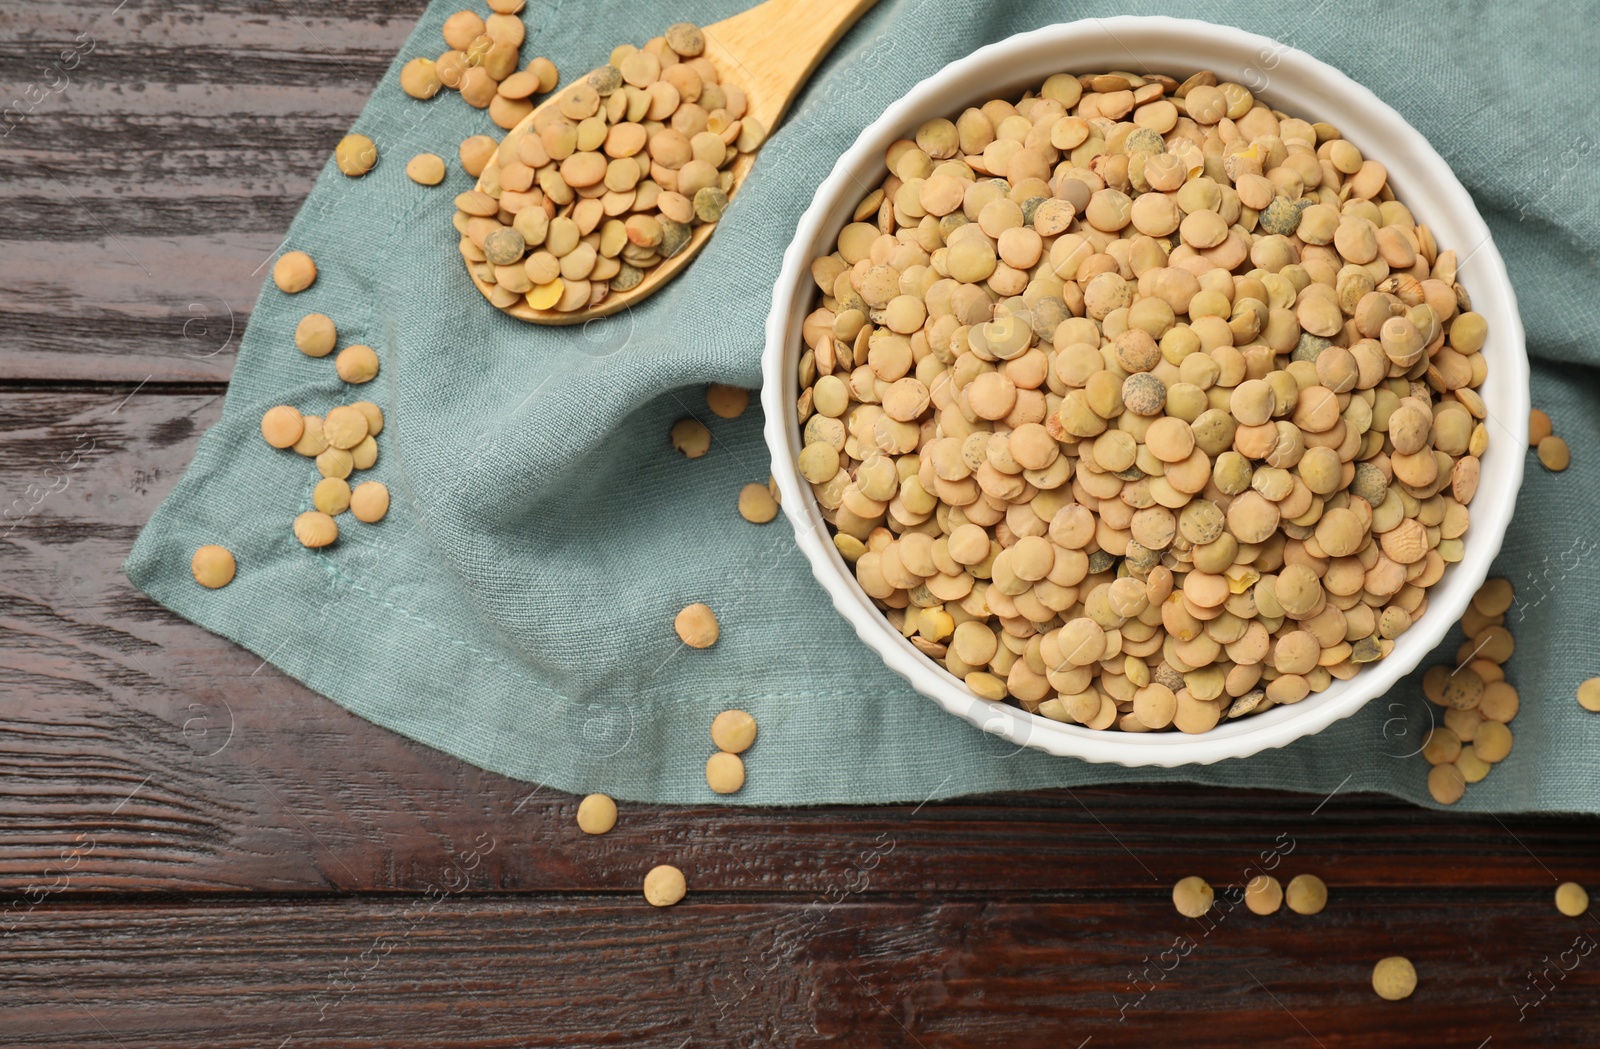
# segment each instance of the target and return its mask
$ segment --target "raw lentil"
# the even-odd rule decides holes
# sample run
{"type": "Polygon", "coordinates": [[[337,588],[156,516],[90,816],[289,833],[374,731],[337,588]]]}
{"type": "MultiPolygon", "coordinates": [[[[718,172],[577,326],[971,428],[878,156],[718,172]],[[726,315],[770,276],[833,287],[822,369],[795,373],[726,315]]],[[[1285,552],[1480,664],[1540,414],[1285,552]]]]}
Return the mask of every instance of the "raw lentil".
{"type": "Polygon", "coordinates": [[[1389,1001],[1398,1001],[1407,998],[1414,992],[1417,982],[1417,975],[1413,964],[1406,958],[1399,956],[1391,956],[1380,960],[1374,967],[1372,978],[1372,985],[1375,992],[1380,998],[1389,1001]]]}
{"type": "Polygon", "coordinates": [[[1538,442],[1537,449],[1537,455],[1540,461],[1547,469],[1557,472],[1564,471],[1570,463],[1570,450],[1565,440],[1557,436],[1547,436],[1538,442]]]}
{"type": "Polygon", "coordinates": [[[1283,893],[1281,885],[1276,878],[1269,875],[1256,875],[1247,883],[1244,894],[1244,901],[1249,910],[1258,915],[1268,915],[1277,912],[1282,905],[1283,893]]]}
{"type": "Polygon", "coordinates": [[[331,352],[336,342],[336,329],[331,319],[322,314],[315,313],[304,316],[297,325],[294,338],[297,348],[305,355],[316,358],[324,357],[331,352]]]}
{"type": "Polygon", "coordinates": [[[701,649],[711,647],[720,637],[720,628],[715,615],[710,607],[702,603],[694,603],[684,608],[675,618],[674,628],[681,640],[691,647],[701,649]]]}
{"type": "Polygon", "coordinates": [[[343,174],[350,177],[360,177],[369,172],[377,163],[377,152],[376,145],[370,137],[353,133],[345,136],[336,146],[335,155],[336,165],[343,174]]]}
{"type": "Polygon", "coordinates": [[[602,835],[613,829],[617,821],[618,811],[615,801],[605,794],[593,793],[584,797],[579,804],[576,816],[576,821],[581,831],[591,835],[602,835]]]}
{"type": "Polygon", "coordinates": [[[384,417],[382,411],[377,405],[369,401],[358,401],[349,406],[359,411],[365,416],[368,426],[368,434],[374,437],[382,431],[384,424],[384,417]]]}
{"type": "Polygon", "coordinates": [[[1318,876],[1303,874],[1292,878],[1285,892],[1285,899],[1290,910],[1303,915],[1314,915],[1323,910],[1326,905],[1328,892],[1325,884],[1318,876]]]}
{"type": "Polygon", "coordinates": [[[491,137],[484,135],[476,135],[464,140],[458,148],[458,156],[464,171],[475,179],[480,176],[490,160],[494,159],[498,149],[498,143],[491,137]]]}
{"type": "Polygon", "coordinates": [[[302,436],[292,446],[293,450],[300,455],[313,458],[328,448],[322,429],[323,421],[320,416],[302,416],[302,436]]]}
{"type": "Polygon", "coordinates": [[[762,524],[767,523],[774,519],[778,511],[778,505],[769,488],[763,484],[754,483],[743,486],[738,498],[738,511],[743,518],[751,523],[762,524]]]}
{"type": "Polygon", "coordinates": [[[650,904],[657,907],[671,906],[682,900],[686,894],[686,881],[682,871],[672,865],[657,865],[646,874],[643,884],[643,894],[650,904]]]}
{"type": "Polygon", "coordinates": [[[1428,771],[1427,784],[1430,795],[1439,803],[1447,805],[1453,804],[1463,796],[1466,782],[1463,771],[1454,764],[1436,764],[1428,771]]]}
{"type": "Polygon", "coordinates": [[[749,402],[749,391],[741,387],[718,384],[710,384],[707,389],[706,397],[708,406],[715,415],[727,419],[738,418],[746,409],[749,402]]]}
{"type": "MultiPolygon", "coordinates": [[[[1165,80],[1115,74],[1054,77],[1036,92],[925,123],[888,150],[889,179],[864,197],[831,253],[812,261],[816,305],[804,324],[798,421],[805,433],[798,464],[866,594],[977,694],[1088,727],[1204,733],[1219,721],[1302,700],[1387,655],[1425,609],[1426,591],[1461,557],[1488,434],[1480,395],[1485,318],[1464,308],[1454,260],[1392,195],[1386,169],[1330,128],[1287,118],[1209,73],[1173,93],[1165,80]],[[944,618],[954,621],[948,642],[917,631],[944,618]],[[945,562],[906,554],[927,535],[945,562]],[[1140,659],[1142,683],[1123,673],[1125,659],[1140,659]]],[[[1424,688],[1464,726],[1486,698],[1488,678],[1475,667],[1429,673],[1424,688]]],[[[1488,666],[1510,657],[1510,636],[1486,621],[1471,636],[1488,666]]],[[[1444,726],[1428,754],[1453,769],[1467,751],[1454,727],[1444,726]]]]}
{"type": "Polygon", "coordinates": [[[1553,432],[1553,424],[1548,414],[1538,408],[1530,410],[1529,431],[1529,446],[1536,449],[1544,439],[1551,436],[1553,432]]]}
{"type": "Polygon", "coordinates": [[[670,432],[670,438],[674,448],[688,458],[693,459],[701,457],[709,451],[711,440],[710,432],[704,424],[693,418],[685,418],[674,424],[670,432]]]}
{"type": "Polygon", "coordinates": [[[318,548],[327,546],[334,542],[338,534],[338,527],[332,516],[322,511],[308,511],[299,515],[294,522],[294,535],[304,546],[311,548],[318,548]]]}
{"type": "Polygon", "coordinates": [[[1600,677],[1586,679],[1578,686],[1576,694],[1578,702],[1583,709],[1593,712],[1600,712],[1600,677]]]}
{"type": "Polygon", "coordinates": [[[400,83],[405,93],[420,100],[432,98],[443,86],[436,69],[436,64],[433,60],[423,57],[418,57],[407,62],[402,68],[400,75],[400,83]]]}
{"type": "Polygon", "coordinates": [[[1197,876],[1188,876],[1178,881],[1173,887],[1172,896],[1175,908],[1181,915],[1191,918],[1200,918],[1209,911],[1214,901],[1214,890],[1205,880],[1197,876]]]}
{"type": "Polygon", "coordinates": [[[264,414],[261,421],[261,431],[266,442],[274,448],[289,448],[295,446],[301,439],[305,432],[305,420],[299,411],[293,407],[280,405],[271,409],[264,414]]]}
{"type": "Polygon", "coordinates": [[[757,733],[757,723],[751,715],[741,710],[728,710],[719,714],[713,721],[711,728],[711,736],[714,744],[722,751],[732,754],[742,754],[754,743],[757,733]]]}
{"type": "Polygon", "coordinates": [[[351,488],[345,479],[329,477],[319,481],[313,490],[312,502],[316,510],[334,517],[350,508],[351,488]]]}
{"type": "Polygon", "coordinates": [[[717,794],[728,794],[736,792],[743,786],[745,778],[744,764],[737,754],[725,751],[718,751],[708,759],[705,772],[708,785],[717,794]]]}
{"type": "Polygon", "coordinates": [[[354,468],[358,470],[370,469],[377,462],[377,443],[370,433],[350,451],[354,468]]]}
{"type": "Polygon", "coordinates": [[[227,585],[234,578],[236,570],[235,560],[230,551],[220,545],[208,544],[198,548],[192,558],[191,567],[194,578],[201,585],[210,589],[216,589],[227,585]]]}
{"type": "Polygon", "coordinates": [[[389,507],[390,497],[387,487],[379,481],[365,481],[355,486],[350,496],[350,510],[357,520],[367,523],[376,523],[385,516],[389,507]]]}
{"type": "Polygon", "coordinates": [[[346,450],[352,449],[366,437],[368,432],[368,424],[366,415],[356,408],[349,406],[341,406],[331,409],[323,419],[323,434],[331,448],[346,450]]]}
{"type": "Polygon", "coordinates": [[[1479,758],[1492,765],[1504,760],[1511,752],[1513,741],[1512,734],[1505,724],[1497,721],[1485,721],[1479,728],[1474,740],[1474,751],[1479,758]]]}
{"type": "Polygon", "coordinates": [[[317,270],[314,262],[309,255],[302,251],[290,251],[279,257],[273,266],[273,280],[277,287],[285,293],[294,294],[305,290],[316,280],[317,270]]]}
{"type": "Polygon", "coordinates": [[[376,353],[370,346],[356,344],[347,347],[339,353],[335,360],[336,372],[343,381],[353,384],[363,384],[375,378],[379,369],[379,363],[376,353]]]}
{"type": "Polygon", "coordinates": [[[1589,895],[1582,885],[1571,881],[1560,884],[1555,892],[1555,901],[1558,911],[1567,917],[1579,917],[1587,911],[1589,904],[1589,895]]]}

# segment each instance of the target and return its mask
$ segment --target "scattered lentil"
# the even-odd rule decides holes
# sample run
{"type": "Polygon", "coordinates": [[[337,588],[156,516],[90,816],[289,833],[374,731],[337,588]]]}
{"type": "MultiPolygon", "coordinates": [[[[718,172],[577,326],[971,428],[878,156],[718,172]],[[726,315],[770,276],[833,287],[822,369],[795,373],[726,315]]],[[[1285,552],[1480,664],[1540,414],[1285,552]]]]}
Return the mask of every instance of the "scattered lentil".
{"type": "Polygon", "coordinates": [[[1579,917],[1587,911],[1589,904],[1589,895],[1582,885],[1570,881],[1560,884],[1555,892],[1555,904],[1560,913],[1569,917],[1579,917]]]}
{"type": "Polygon", "coordinates": [[[738,418],[746,409],[749,402],[749,391],[741,387],[718,384],[710,384],[707,389],[706,398],[709,407],[714,414],[725,419],[738,418]]]}
{"type": "Polygon", "coordinates": [[[1579,704],[1586,710],[1593,712],[1600,712],[1600,676],[1586,680],[1578,686],[1576,694],[1579,704]]]}
{"type": "Polygon", "coordinates": [[[650,870],[645,876],[643,884],[643,894],[650,904],[657,907],[671,906],[683,899],[686,894],[686,881],[683,872],[672,865],[658,865],[650,870]]]}
{"type": "MultiPolygon", "coordinates": [[[[576,821],[581,831],[591,835],[602,835],[613,829],[617,821],[618,811],[615,801],[610,797],[601,793],[593,793],[584,797],[578,806],[576,821]]],[[[647,879],[647,895],[649,883],[647,879]]]]}
{"type": "Polygon", "coordinates": [[[705,772],[708,785],[717,794],[728,794],[736,792],[742,787],[745,779],[744,764],[737,754],[719,750],[708,759],[705,772]]]}
{"type": "Polygon", "coordinates": [[[751,715],[741,710],[728,710],[719,714],[713,721],[711,728],[711,736],[714,744],[722,751],[732,754],[741,754],[753,744],[757,734],[757,723],[751,715]]]}
{"type": "Polygon", "coordinates": [[[414,182],[426,186],[434,186],[442,182],[446,174],[445,164],[442,158],[433,153],[423,153],[415,156],[406,164],[406,173],[414,182]]]}
{"type": "Polygon", "coordinates": [[[458,156],[464,171],[469,175],[475,178],[479,177],[491,159],[495,158],[499,144],[492,138],[486,135],[476,135],[464,140],[458,148],[458,156]]]}
{"type": "Polygon", "coordinates": [[[778,504],[770,489],[765,484],[751,483],[742,488],[738,498],[738,511],[743,518],[752,523],[761,524],[768,523],[776,517],[778,510],[778,504]]]}
{"type": "Polygon", "coordinates": [[[681,610],[675,618],[674,627],[681,640],[690,647],[702,649],[712,646],[720,637],[720,628],[715,615],[710,607],[702,603],[694,603],[681,610]]]}
{"type": "Polygon", "coordinates": [[[459,91],[464,101],[477,108],[488,108],[491,119],[502,128],[512,128],[533,109],[527,98],[536,91],[549,92],[556,84],[555,69],[546,59],[536,58],[522,74],[516,71],[526,32],[522,20],[514,15],[522,9],[522,0],[494,0],[487,20],[473,11],[457,11],[446,19],[441,32],[448,49],[435,60],[419,57],[408,61],[401,69],[400,84],[407,95],[422,100],[432,98],[443,86],[459,91]],[[507,92],[496,90],[519,76],[529,82],[525,90],[514,86],[507,92]]]}
{"type": "Polygon", "coordinates": [[[348,482],[344,478],[326,477],[319,481],[313,490],[313,504],[316,510],[331,516],[336,516],[350,508],[352,491],[348,482]]]}
{"type": "Polygon", "coordinates": [[[705,455],[709,450],[711,442],[711,434],[704,424],[693,418],[684,418],[675,423],[671,429],[670,436],[673,447],[687,458],[694,459],[705,455]]]}
{"type": "Polygon", "coordinates": [[[295,333],[295,342],[298,349],[307,356],[318,358],[323,357],[331,352],[336,342],[336,329],[331,319],[319,312],[305,315],[297,325],[295,333]]]}
{"type": "Polygon", "coordinates": [[[407,62],[401,69],[400,82],[405,93],[420,100],[432,98],[443,86],[433,60],[423,57],[418,57],[407,62]]]}
{"type": "Polygon", "coordinates": [[[342,173],[350,177],[360,177],[369,172],[376,164],[378,155],[376,145],[369,136],[353,133],[345,136],[336,146],[335,155],[336,165],[342,173]]]}
{"type": "Polygon", "coordinates": [[[317,270],[314,262],[309,255],[302,251],[291,251],[285,253],[276,260],[273,269],[273,281],[281,291],[290,294],[296,294],[308,288],[316,280],[317,270]]]}
{"type": "Polygon", "coordinates": [[[235,559],[229,550],[219,545],[209,544],[198,548],[192,558],[191,567],[194,578],[201,585],[210,589],[216,589],[227,585],[234,578],[236,571],[235,559]]]}
{"type": "Polygon", "coordinates": [[[1503,722],[1495,721],[1485,721],[1479,728],[1474,740],[1474,751],[1479,758],[1492,765],[1504,760],[1510,754],[1513,743],[1512,734],[1503,722]]]}
{"type": "Polygon", "coordinates": [[[1537,455],[1540,461],[1547,469],[1557,472],[1564,471],[1570,463],[1570,450],[1565,440],[1557,436],[1547,436],[1538,442],[1537,449],[1537,455]]]}
{"type": "Polygon", "coordinates": [[[322,511],[308,511],[299,515],[294,522],[294,535],[305,547],[314,548],[326,547],[334,542],[338,534],[338,527],[332,516],[322,511]]]}
{"type": "Polygon", "coordinates": [[[1313,915],[1321,912],[1326,905],[1328,893],[1325,883],[1317,876],[1302,873],[1290,880],[1285,892],[1285,900],[1290,910],[1303,915],[1313,915]]]}
{"type": "Polygon", "coordinates": [[[1198,918],[1209,912],[1214,900],[1214,890],[1204,879],[1197,876],[1189,876],[1179,880],[1174,886],[1172,892],[1173,903],[1179,914],[1191,918],[1198,918]]]}
{"type": "Polygon", "coordinates": [[[376,523],[385,516],[389,507],[390,497],[387,487],[379,481],[365,481],[354,487],[350,499],[350,510],[357,520],[367,523],[376,523]]]}
{"type": "Polygon", "coordinates": [[[347,347],[336,356],[335,363],[336,372],[343,381],[353,384],[363,384],[375,378],[379,370],[379,363],[376,353],[370,346],[356,344],[347,347]]]}
{"type": "Polygon", "coordinates": [[[301,439],[305,432],[305,420],[297,409],[290,406],[281,405],[268,410],[263,416],[261,422],[261,431],[266,442],[273,447],[281,449],[295,446],[301,439]]]}
{"type": "Polygon", "coordinates": [[[1530,411],[1529,430],[1529,446],[1536,449],[1545,438],[1550,437],[1553,433],[1553,424],[1548,414],[1536,408],[1530,411]]]}
{"type": "Polygon", "coordinates": [[[352,449],[366,437],[368,432],[367,415],[352,406],[339,406],[330,410],[323,419],[323,434],[331,448],[346,450],[352,449]]]}
{"type": "Polygon", "coordinates": [[[1372,985],[1375,992],[1380,998],[1389,1001],[1398,1001],[1407,998],[1414,992],[1417,982],[1417,975],[1413,964],[1406,958],[1399,956],[1391,956],[1380,960],[1374,967],[1372,978],[1372,985]]]}
{"type": "Polygon", "coordinates": [[[1491,617],[1504,615],[1512,605],[1514,595],[1512,586],[1508,579],[1498,577],[1487,580],[1472,598],[1472,607],[1484,616],[1491,617]]]}
{"type": "MultiPolygon", "coordinates": [[[[1427,775],[1427,785],[1430,794],[1438,803],[1448,805],[1453,804],[1463,796],[1466,782],[1464,771],[1453,763],[1433,764],[1427,775]]],[[[1456,752],[1459,754],[1459,744],[1456,752]]]]}
{"type": "Polygon", "coordinates": [[[1281,885],[1276,878],[1269,875],[1256,875],[1247,883],[1244,894],[1244,901],[1249,910],[1258,915],[1268,915],[1277,912],[1282,904],[1284,894],[1281,885]]]}

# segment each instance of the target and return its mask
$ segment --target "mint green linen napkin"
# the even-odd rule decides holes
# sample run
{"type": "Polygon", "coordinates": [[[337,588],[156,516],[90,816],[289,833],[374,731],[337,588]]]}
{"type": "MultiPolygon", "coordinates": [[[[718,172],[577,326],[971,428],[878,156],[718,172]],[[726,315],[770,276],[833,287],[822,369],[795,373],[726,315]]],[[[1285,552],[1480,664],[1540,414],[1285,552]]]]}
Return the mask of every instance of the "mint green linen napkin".
{"type": "MultiPolygon", "coordinates": [[[[143,532],[126,565],[131,580],[160,603],[257,653],[357,714],[485,768],[567,790],[662,802],[711,802],[703,774],[712,716],[731,705],[753,712],[761,726],[746,787],[726,803],[882,802],[1102,782],[1167,781],[1316,792],[1378,790],[1429,804],[1418,746],[1433,717],[1413,676],[1356,716],[1288,747],[1245,760],[1168,771],[1091,765],[1014,747],[938,710],[881,665],[827,603],[783,521],[753,527],[734,512],[738,489],[769,474],[758,406],[729,422],[707,411],[706,382],[758,385],[763,323],[781,255],[813,190],[860,129],[913,84],[979,45],[1052,22],[1123,13],[1174,14],[1234,24],[1308,50],[1371,87],[1431,140],[1476,197],[1512,270],[1535,358],[1533,394],[1574,448],[1573,467],[1558,477],[1532,463],[1497,571],[1517,584],[1515,680],[1523,697],[1515,751],[1459,805],[1469,810],[1600,810],[1600,720],[1574,703],[1577,682],[1600,671],[1593,601],[1600,592],[1595,384],[1600,183],[1591,117],[1589,35],[1572,7],[1492,5],[1467,13],[1390,4],[1008,2],[884,0],[835,49],[766,149],[705,253],[664,292],[632,311],[576,329],[530,327],[491,310],[465,277],[451,228],[452,196],[472,185],[453,160],[463,137],[499,131],[450,91],[424,104],[398,89],[401,62],[441,51],[440,25],[462,0],[441,0],[428,10],[354,127],[377,141],[382,160],[365,179],[346,179],[329,162],[285,242],[316,257],[321,276],[309,291],[288,297],[267,282],[249,324],[221,421],[205,436],[189,470],[143,532]],[[394,505],[377,526],[342,519],[338,544],[316,553],[295,542],[289,523],[308,506],[316,472],[309,460],[265,446],[257,427],[263,410],[284,402],[314,413],[366,397],[388,414],[373,477],[389,484],[394,505]],[[293,348],[295,323],[312,310],[334,318],[343,344],[369,343],[383,362],[376,381],[356,388],[293,348]],[[708,651],[682,649],[670,627],[675,612],[695,600],[718,610],[723,637],[708,651]],[[188,573],[191,551],[216,541],[238,555],[238,578],[219,592],[200,589],[188,573]],[[668,447],[669,425],[692,414],[711,426],[711,454],[689,462],[668,447]],[[405,160],[424,150],[452,158],[446,183],[425,189],[404,177],[405,160]]],[[[737,0],[687,5],[533,0],[523,56],[551,55],[567,82],[603,61],[616,42],[641,42],[679,19],[709,23],[740,10],[737,0]]],[[[1493,439],[1518,441],[1516,419],[1493,439]]]]}

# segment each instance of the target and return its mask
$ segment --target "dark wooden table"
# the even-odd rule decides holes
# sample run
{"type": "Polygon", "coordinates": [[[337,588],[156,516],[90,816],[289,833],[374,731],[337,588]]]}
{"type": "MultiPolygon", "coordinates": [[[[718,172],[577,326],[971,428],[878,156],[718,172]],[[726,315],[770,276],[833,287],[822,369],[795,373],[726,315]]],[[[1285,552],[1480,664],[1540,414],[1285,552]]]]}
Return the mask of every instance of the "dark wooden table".
{"type": "Polygon", "coordinates": [[[119,570],[136,532],[188,463],[200,434],[214,419],[267,261],[320,166],[409,30],[419,1],[197,0],[6,0],[0,11],[0,93],[21,115],[0,145],[0,503],[0,1038],[5,1046],[424,1046],[1054,1046],[1578,1047],[1600,1045],[1600,922],[1562,918],[1551,903],[1557,880],[1600,886],[1595,820],[1438,815],[1379,798],[1184,789],[1091,789],[912,806],[767,810],[628,807],[612,835],[586,840],[574,830],[575,798],[476,770],[355,718],[245,652],[157,608],[119,570]],[[1333,896],[1322,915],[1258,917],[1230,904],[1195,922],[1172,911],[1171,882],[1194,872],[1223,887],[1266,865],[1324,876],[1333,896]],[[668,858],[686,869],[693,895],[670,911],[647,907],[638,893],[643,870],[668,858]],[[1368,985],[1373,962],[1400,952],[1416,961],[1422,984],[1405,1003],[1380,1002],[1368,985]]]}

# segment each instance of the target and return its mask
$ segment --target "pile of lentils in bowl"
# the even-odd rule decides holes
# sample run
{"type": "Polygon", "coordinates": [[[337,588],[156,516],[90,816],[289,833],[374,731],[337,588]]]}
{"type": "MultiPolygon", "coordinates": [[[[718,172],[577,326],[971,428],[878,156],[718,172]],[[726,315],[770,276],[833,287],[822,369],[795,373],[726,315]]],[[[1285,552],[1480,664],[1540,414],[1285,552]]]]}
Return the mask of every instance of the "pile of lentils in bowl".
{"type": "Polygon", "coordinates": [[[804,322],[797,411],[803,445],[798,464],[860,585],[908,641],[983,697],[1098,730],[1206,732],[1222,721],[1298,702],[1383,657],[1427,609],[1427,591],[1460,557],[1488,436],[1483,399],[1485,323],[1456,279],[1457,260],[1392,192],[1386,169],[1329,125],[1286,115],[1207,71],[1185,79],[1118,72],[1053,76],[1015,102],[998,99],[922,125],[887,150],[888,178],[859,203],[832,253],[811,263],[818,301],[804,322]]]}

